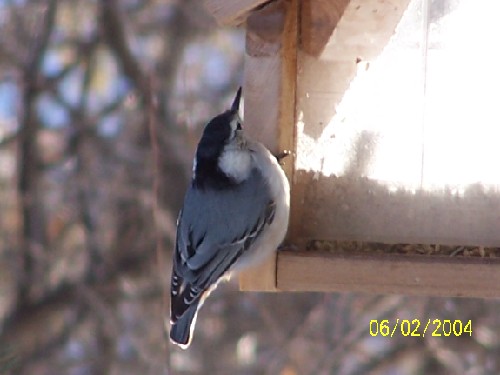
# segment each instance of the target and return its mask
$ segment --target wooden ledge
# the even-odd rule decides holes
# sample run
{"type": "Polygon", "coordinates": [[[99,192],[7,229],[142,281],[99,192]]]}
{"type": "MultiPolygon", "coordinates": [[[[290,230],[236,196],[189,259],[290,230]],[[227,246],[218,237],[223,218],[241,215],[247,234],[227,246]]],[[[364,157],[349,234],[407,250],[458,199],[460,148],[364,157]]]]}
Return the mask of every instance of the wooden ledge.
{"type": "Polygon", "coordinates": [[[285,251],[277,253],[277,291],[342,291],[434,296],[500,298],[500,258],[457,257],[379,254],[375,255],[361,254],[355,255],[308,251],[297,252],[285,251]]]}

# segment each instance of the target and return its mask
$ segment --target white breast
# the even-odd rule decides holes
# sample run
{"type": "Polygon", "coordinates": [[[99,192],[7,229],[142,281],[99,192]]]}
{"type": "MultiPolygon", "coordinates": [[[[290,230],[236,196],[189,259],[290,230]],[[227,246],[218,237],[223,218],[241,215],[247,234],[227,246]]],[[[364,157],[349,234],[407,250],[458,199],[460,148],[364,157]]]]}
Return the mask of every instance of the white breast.
{"type": "Polygon", "coordinates": [[[271,253],[276,250],[285,237],[288,228],[290,191],[289,184],[284,172],[274,156],[261,144],[257,142],[248,142],[248,147],[252,152],[250,154],[254,160],[255,165],[259,168],[263,176],[269,185],[271,196],[276,205],[276,209],[273,221],[260,235],[233,268],[232,271],[237,272],[249,266],[260,263],[271,253]]]}
{"type": "Polygon", "coordinates": [[[228,176],[234,178],[238,182],[245,180],[249,176],[251,169],[251,157],[249,152],[247,149],[227,148],[222,154],[219,159],[218,164],[220,169],[228,176]]]}

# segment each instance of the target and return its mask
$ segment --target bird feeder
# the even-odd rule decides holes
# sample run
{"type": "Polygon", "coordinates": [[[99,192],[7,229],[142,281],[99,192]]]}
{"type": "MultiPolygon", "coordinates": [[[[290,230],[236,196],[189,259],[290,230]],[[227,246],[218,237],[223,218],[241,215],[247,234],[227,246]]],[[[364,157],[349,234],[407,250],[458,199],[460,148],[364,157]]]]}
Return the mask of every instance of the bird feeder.
{"type": "Polygon", "coordinates": [[[482,2],[480,6],[468,0],[238,0],[205,0],[206,7],[221,25],[245,25],[246,41],[244,85],[246,131],[274,151],[291,150],[294,155],[284,160],[284,169],[291,183],[291,215],[286,247],[262,265],[240,276],[241,290],[272,291],[350,291],[445,296],[500,297],[500,157],[499,153],[500,119],[497,90],[500,85],[500,72],[497,67],[500,45],[496,40],[500,27],[495,18],[500,6],[497,0],[482,2]]]}

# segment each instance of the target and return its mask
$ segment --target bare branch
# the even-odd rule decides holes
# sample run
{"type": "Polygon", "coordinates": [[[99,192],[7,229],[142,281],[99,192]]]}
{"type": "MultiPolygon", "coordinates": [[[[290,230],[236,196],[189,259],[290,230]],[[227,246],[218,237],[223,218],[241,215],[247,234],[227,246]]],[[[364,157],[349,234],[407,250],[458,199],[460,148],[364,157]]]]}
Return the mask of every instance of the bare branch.
{"type": "Polygon", "coordinates": [[[33,84],[38,82],[37,77],[38,74],[49,43],[49,39],[55,25],[55,20],[58,4],[58,0],[48,0],[48,6],[45,17],[43,26],[40,35],[36,38],[29,58],[24,70],[27,81],[25,84],[29,83],[33,84]]]}
{"type": "Polygon", "coordinates": [[[19,133],[17,132],[15,132],[7,136],[0,140],[0,148],[7,147],[17,139],[19,133]]]}
{"type": "Polygon", "coordinates": [[[35,40],[31,55],[23,71],[24,90],[23,94],[24,116],[21,123],[19,150],[18,156],[19,176],[18,188],[21,201],[21,208],[22,228],[20,241],[22,252],[22,268],[24,272],[19,300],[21,304],[26,302],[29,298],[30,286],[30,278],[33,274],[33,252],[40,250],[33,247],[43,247],[45,241],[44,237],[43,218],[42,210],[37,206],[39,203],[36,196],[38,173],[37,169],[38,157],[36,153],[36,145],[37,123],[34,112],[34,105],[38,92],[38,78],[41,65],[54,26],[58,1],[50,0],[41,33],[35,40]]]}
{"type": "Polygon", "coordinates": [[[101,12],[100,15],[100,25],[105,41],[116,56],[123,72],[133,84],[141,95],[144,101],[147,99],[149,91],[146,76],[143,72],[139,63],[130,50],[126,38],[126,32],[123,20],[123,15],[116,0],[101,0],[100,5],[101,12]]]}

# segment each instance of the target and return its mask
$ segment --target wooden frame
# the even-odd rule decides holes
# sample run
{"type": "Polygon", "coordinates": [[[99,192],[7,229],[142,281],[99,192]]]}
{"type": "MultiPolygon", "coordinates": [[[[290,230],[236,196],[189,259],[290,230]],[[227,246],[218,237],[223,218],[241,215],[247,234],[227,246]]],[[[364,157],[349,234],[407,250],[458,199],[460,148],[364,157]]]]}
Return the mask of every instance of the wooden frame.
{"type": "MultiPolygon", "coordinates": [[[[275,152],[282,150],[297,150],[298,128],[298,102],[300,95],[312,89],[297,82],[302,73],[298,67],[298,58],[307,64],[309,56],[320,56],[334,37],[343,50],[333,52],[350,63],[336,62],[335,87],[329,89],[341,97],[356,73],[356,63],[377,55],[391,36],[410,0],[395,0],[388,2],[372,0],[280,0],[269,3],[262,0],[205,0],[208,9],[221,24],[240,24],[246,21],[245,90],[245,128],[250,134],[275,152]],[[357,22],[366,26],[360,31],[377,43],[350,43],[357,22]],[[307,55],[300,55],[299,46],[307,55]]],[[[477,297],[500,297],[500,258],[483,258],[359,253],[333,253],[325,251],[279,251],[263,265],[240,275],[240,289],[251,291],[349,291],[419,295],[477,297]]],[[[307,189],[316,176],[297,170],[297,155],[286,160],[284,169],[291,182],[291,218],[287,241],[300,249],[304,249],[308,240],[315,237],[315,229],[304,232],[303,220],[322,221],[321,217],[310,215],[311,207],[304,200],[307,189]]],[[[330,224],[326,222],[318,224],[319,232],[326,230],[330,224]]],[[[311,81],[315,89],[324,82],[317,79],[311,81]]],[[[371,238],[356,238],[367,241],[371,238]]],[[[371,241],[384,241],[377,238],[371,241]]],[[[353,38],[359,41],[359,35],[353,38]]]]}
{"type": "MultiPolygon", "coordinates": [[[[271,150],[276,153],[280,150],[294,150],[295,97],[297,25],[297,0],[278,1],[258,11],[254,11],[247,19],[244,92],[245,98],[245,127],[250,136],[263,142],[271,150]]],[[[272,291],[276,290],[276,257],[273,257],[262,265],[240,276],[240,289],[245,290],[259,290],[272,291]]],[[[293,181],[293,156],[287,158],[286,162],[283,167],[289,179],[293,181]]]]}
{"type": "Polygon", "coordinates": [[[414,295],[493,298],[500,296],[500,258],[480,258],[397,255],[335,254],[311,252],[289,252],[279,252],[277,264],[277,291],[349,291],[414,295]]]}

